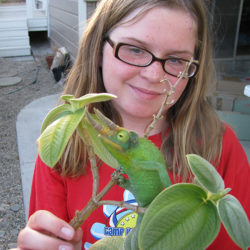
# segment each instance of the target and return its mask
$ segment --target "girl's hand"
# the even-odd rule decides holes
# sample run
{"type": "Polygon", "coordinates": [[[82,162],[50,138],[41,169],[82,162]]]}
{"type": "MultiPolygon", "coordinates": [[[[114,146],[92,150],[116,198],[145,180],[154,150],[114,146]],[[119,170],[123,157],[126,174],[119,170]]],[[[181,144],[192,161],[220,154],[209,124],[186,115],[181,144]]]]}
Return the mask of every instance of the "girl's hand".
{"type": "Polygon", "coordinates": [[[25,228],[21,230],[18,236],[18,250],[31,249],[37,250],[40,249],[48,249],[68,250],[81,250],[82,232],[80,228],[76,231],[66,222],[47,211],[40,210],[34,213],[29,219],[25,228]]]}

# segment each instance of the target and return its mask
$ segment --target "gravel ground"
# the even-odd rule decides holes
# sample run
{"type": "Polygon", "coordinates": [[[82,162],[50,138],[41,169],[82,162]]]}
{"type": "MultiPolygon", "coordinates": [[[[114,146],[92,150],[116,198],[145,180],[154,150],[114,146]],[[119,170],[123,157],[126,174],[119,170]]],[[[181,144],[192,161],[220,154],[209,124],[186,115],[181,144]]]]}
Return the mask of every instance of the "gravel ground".
{"type": "Polygon", "coordinates": [[[17,236],[19,231],[25,226],[25,219],[23,201],[22,186],[20,174],[19,160],[17,144],[16,127],[16,122],[17,116],[22,108],[34,100],[41,97],[62,92],[62,86],[56,83],[49,69],[45,59],[46,55],[53,53],[47,41],[44,36],[40,36],[38,41],[36,37],[31,38],[32,52],[33,56],[22,57],[0,58],[0,77],[4,77],[14,75],[18,76],[22,78],[22,82],[16,85],[7,87],[0,87],[0,250],[4,250],[16,247],[17,236]],[[37,81],[32,83],[36,78],[37,74],[37,81]]]}

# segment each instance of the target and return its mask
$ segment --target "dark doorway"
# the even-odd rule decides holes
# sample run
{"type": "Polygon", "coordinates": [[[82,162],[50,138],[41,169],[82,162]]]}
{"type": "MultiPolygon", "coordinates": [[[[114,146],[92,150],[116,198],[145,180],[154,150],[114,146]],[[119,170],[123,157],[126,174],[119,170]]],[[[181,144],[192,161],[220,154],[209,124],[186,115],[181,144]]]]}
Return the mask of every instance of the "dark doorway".
{"type": "Polygon", "coordinates": [[[246,0],[245,0],[243,6],[242,14],[241,19],[239,34],[237,49],[237,56],[243,56],[249,55],[250,57],[250,1],[246,0]]]}

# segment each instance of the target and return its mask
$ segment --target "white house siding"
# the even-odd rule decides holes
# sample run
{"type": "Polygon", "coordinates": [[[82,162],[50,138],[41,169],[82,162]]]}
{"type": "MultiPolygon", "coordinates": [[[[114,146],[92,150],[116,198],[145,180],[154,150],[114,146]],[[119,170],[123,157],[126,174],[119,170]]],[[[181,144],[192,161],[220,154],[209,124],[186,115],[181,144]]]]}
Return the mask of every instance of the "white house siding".
{"type": "Polygon", "coordinates": [[[49,12],[50,38],[53,48],[65,47],[70,53],[72,57],[76,56],[79,38],[78,35],[78,4],[77,0],[49,0],[49,12]]]}
{"type": "Polygon", "coordinates": [[[92,14],[96,6],[96,1],[84,0],[49,0],[49,24],[50,26],[49,31],[49,35],[53,48],[65,47],[70,53],[73,59],[75,58],[77,53],[79,40],[81,35],[81,26],[85,26],[78,22],[81,20],[84,23],[86,23],[86,19],[92,14]],[[86,2],[86,7],[78,9],[80,5],[78,1],[86,2]],[[82,15],[83,18],[79,18],[78,15],[82,15]],[[86,13],[82,13],[83,10],[86,13]]]}

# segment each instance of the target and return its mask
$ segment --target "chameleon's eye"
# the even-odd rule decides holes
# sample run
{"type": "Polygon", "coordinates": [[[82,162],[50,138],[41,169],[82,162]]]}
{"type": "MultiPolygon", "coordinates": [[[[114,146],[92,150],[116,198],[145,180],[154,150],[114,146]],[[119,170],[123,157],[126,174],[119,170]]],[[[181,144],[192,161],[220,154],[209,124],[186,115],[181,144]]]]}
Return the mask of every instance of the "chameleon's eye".
{"type": "Polygon", "coordinates": [[[119,141],[123,143],[126,143],[129,139],[129,132],[124,130],[122,131],[120,131],[117,135],[118,142],[119,141]]]}

